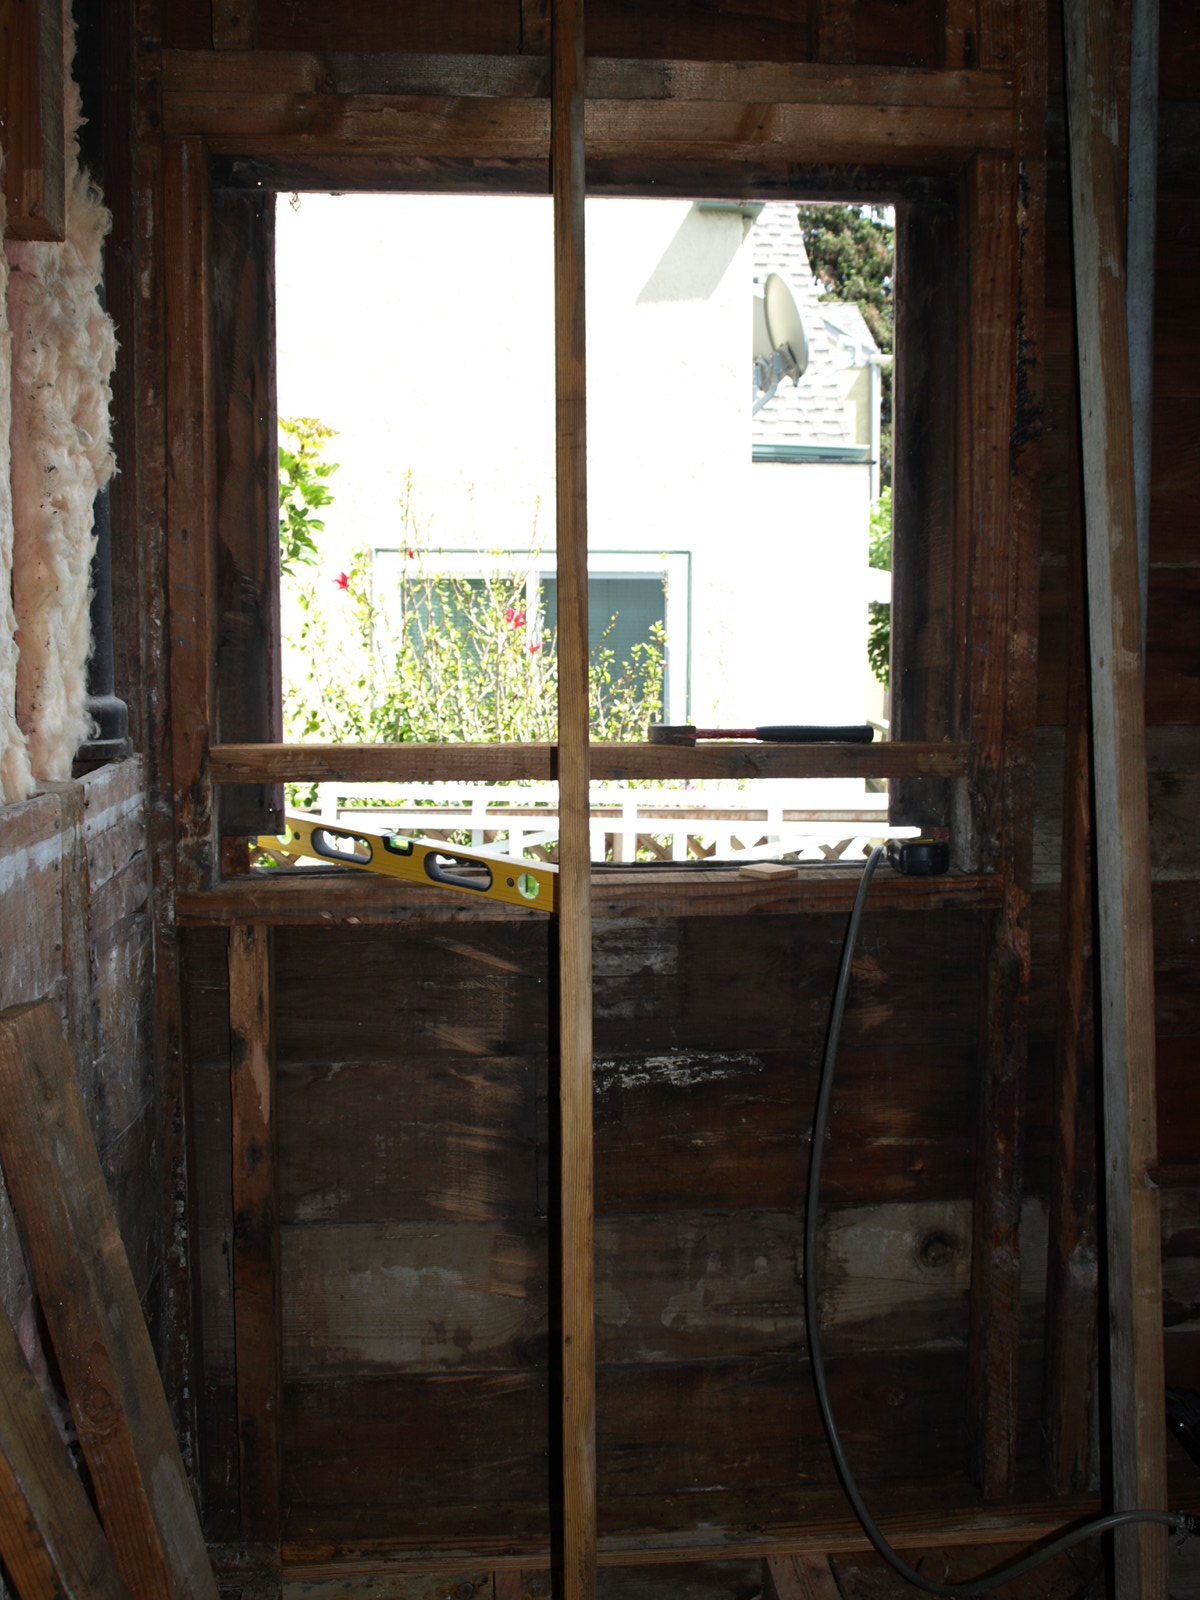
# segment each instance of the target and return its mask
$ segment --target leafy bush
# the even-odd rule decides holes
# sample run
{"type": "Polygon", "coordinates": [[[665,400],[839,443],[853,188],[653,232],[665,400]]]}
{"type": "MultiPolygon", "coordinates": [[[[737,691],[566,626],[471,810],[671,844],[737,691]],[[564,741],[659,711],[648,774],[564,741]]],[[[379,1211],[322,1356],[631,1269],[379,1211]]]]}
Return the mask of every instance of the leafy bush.
{"type": "MultiPolygon", "coordinates": [[[[890,681],[890,602],[869,601],[867,653],[872,672],[878,681],[887,689],[890,681]]],[[[892,492],[890,487],[885,487],[871,509],[869,536],[869,564],[872,569],[891,572],[892,492]]]]}

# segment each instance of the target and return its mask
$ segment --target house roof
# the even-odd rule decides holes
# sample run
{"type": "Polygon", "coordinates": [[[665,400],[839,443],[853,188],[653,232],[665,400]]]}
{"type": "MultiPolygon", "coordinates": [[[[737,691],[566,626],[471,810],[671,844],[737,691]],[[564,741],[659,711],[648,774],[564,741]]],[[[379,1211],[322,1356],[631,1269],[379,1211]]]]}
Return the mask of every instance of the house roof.
{"type": "Polygon", "coordinates": [[[862,355],[877,352],[876,345],[856,304],[821,300],[822,291],[813,276],[806,253],[795,202],[775,202],[764,204],[751,229],[750,242],[756,285],[772,272],[780,273],[789,282],[810,343],[808,368],[797,386],[785,379],[772,399],[751,419],[753,448],[798,445],[855,446],[853,411],[845,403],[845,372],[848,356],[852,365],[863,366],[862,355]],[[847,345],[856,347],[853,357],[847,345]]]}

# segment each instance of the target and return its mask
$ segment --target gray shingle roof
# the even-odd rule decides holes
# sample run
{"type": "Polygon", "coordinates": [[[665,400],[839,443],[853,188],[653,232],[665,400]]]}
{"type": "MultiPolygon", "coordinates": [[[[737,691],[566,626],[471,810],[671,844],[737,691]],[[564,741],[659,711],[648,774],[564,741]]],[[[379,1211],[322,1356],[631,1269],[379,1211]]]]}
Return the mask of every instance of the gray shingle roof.
{"type": "Polygon", "coordinates": [[[765,203],[752,227],[749,241],[757,285],[771,272],[781,273],[791,286],[809,341],[809,365],[798,386],[785,379],[770,402],[752,419],[752,446],[813,445],[852,445],[858,442],[853,435],[853,414],[844,402],[844,369],[850,358],[846,340],[868,353],[878,350],[856,304],[821,301],[821,288],[815,281],[808,262],[794,202],[765,203]]]}

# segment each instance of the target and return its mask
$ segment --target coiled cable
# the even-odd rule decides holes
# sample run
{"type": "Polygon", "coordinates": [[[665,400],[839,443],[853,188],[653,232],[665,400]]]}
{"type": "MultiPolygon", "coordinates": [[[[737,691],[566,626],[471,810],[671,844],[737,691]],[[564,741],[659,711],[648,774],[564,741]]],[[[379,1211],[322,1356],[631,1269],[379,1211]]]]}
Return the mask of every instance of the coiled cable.
{"type": "Polygon", "coordinates": [[[859,1522],[876,1551],[898,1575],[925,1592],[952,1600],[968,1600],[1012,1581],[1077,1544],[1115,1528],[1141,1522],[1165,1525],[1185,1539],[1196,1531],[1192,1516],[1158,1511],[1123,1511],[1095,1518],[1062,1535],[992,1575],[961,1584],[943,1583],[926,1578],[897,1553],[874,1521],[859,1492],[836,1427],[829,1396],[821,1338],[815,1265],[818,1213],[824,1139],[827,1126],[838,1043],[858,933],[870,883],[885,846],[874,847],[862,875],[847,928],[833,1000],[814,1117],[806,1200],[804,1243],[805,1309],[812,1376],[824,1428],[841,1485],[859,1522]]]}

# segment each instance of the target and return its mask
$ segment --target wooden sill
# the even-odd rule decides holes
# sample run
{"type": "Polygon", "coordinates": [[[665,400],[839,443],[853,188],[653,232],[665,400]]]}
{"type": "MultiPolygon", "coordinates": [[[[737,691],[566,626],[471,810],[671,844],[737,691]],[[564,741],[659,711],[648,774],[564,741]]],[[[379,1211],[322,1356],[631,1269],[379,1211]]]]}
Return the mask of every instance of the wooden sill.
{"type": "MultiPolygon", "coordinates": [[[[228,878],[215,889],[181,893],[176,898],[176,924],[184,928],[257,922],[278,925],[379,925],[400,922],[540,921],[545,914],[491,900],[338,868],[286,868],[228,878]]],[[[803,864],[794,878],[773,881],[743,878],[733,869],[610,868],[592,872],[592,916],[598,920],[671,916],[733,916],[751,914],[849,913],[861,871],[857,865],[820,866],[803,864]]],[[[904,877],[885,867],[880,869],[871,888],[871,907],[918,911],[952,908],[994,908],[1000,904],[1000,879],[989,876],[904,877]]]]}

